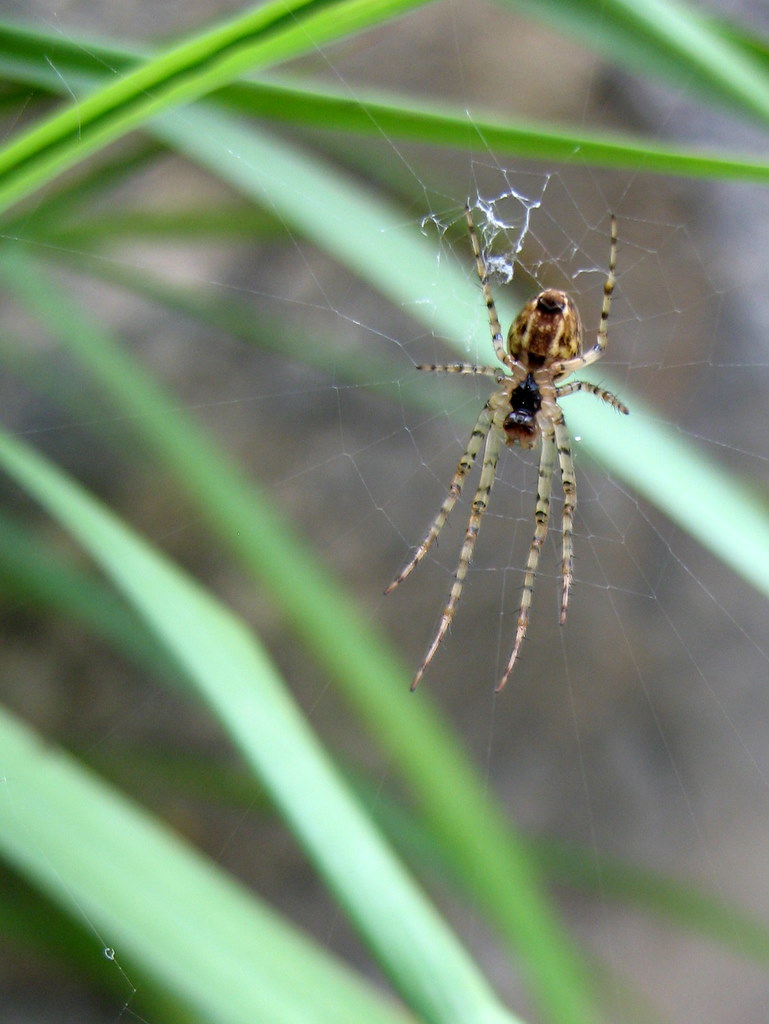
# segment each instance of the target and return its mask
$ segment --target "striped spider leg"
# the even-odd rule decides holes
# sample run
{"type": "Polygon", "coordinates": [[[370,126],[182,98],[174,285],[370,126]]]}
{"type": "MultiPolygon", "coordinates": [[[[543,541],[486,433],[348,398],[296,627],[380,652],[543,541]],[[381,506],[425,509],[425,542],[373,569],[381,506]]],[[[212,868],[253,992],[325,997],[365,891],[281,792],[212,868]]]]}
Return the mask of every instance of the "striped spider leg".
{"type": "Polygon", "coordinates": [[[616,220],[612,215],[609,266],[604,286],[599,328],[594,346],[583,355],[581,322],[577,308],[567,292],[547,288],[528,302],[510,327],[505,345],[484,259],[468,203],[464,210],[477,272],[486,305],[494,352],[506,370],[466,363],[417,366],[420,371],[492,376],[498,385],[481,412],[450,483],[448,493],[415,554],[384,592],[389,593],[411,573],[433,545],[461,494],[463,483],[483,448],[481,471],[449,597],[435,636],[412,682],[412,690],[417,686],[450,627],[471,562],[478,533],[493,484],[502,443],[531,450],[541,443],[534,532],[529,551],[512,653],[496,689],[499,693],[511,674],[527,632],[534,585],[540,554],[548,529],[553,476],[557,459],[563,489],[561,624],[565,623],[573,574],[573,522],[576,503],[576,486],[570,438],[559,399],[581,391],[592,394],[625,415],[629,411],[614,394],[596,385],[580,380],[565,382],[566,377],[601,358],[606,348],[608,320],[615,281],[617,235],[616,220]]]}

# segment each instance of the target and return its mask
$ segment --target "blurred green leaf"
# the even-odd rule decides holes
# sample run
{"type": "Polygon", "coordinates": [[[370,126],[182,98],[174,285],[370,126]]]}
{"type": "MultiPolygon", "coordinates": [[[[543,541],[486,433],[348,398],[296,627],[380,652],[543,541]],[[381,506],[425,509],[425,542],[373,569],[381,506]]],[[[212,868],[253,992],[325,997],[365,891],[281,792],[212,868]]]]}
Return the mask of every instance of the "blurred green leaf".
{"type": "MultiPolygon", "coordinates": [[[[0,210],[22,199],[66,169],[165,110],[192,101],[234,80],[238,75],[288,59],[420,5],[422,0],[270,0],[244,13],[169,48],[62,110],[42,120],[0,149],[0,210]]],[[[53,65],[54,76],[59,77],[62,72],[53,65]]]]}
{"type": "Polygon", "coordinates": [[[559,33],[580,38],[590,47],[600,50],[605,58],[623,68],[631,68],[645,75],[665,78],[695,97],[699,94],[707,101],[717,100],[766,123],[769,119],[769,67],[758,55],[752,39],[754,34],[715,20],[675,0],[498,0],[505,8],[523,11],[533,18],[547,22],[559,33]]]}
{"type": "MultiPolygon", "coordinates": [[[[271,77],[269,81],[234,83],[212,93],[208,101],[248,115],[320,130],[388,137],[467,150],[513,154],[525,158],[551,160],[685,176],[730,178],[766,182],[769,178],[769,164],[765,159],[661,145],[655,140],[608,132],[592,132],[532,121],[515,121],[477,108],[471,112],[422,101],[418,103],[356,87],[354,96],[347,90],[309,81],[298,82],[271,77]]],[[[124,71],[136,66],[142,52],[138,47],[119,48],[87,39],[81,44],[10,24],[0,24],[0,69],[11,79],[66,95],[67,87],[92,88],[105,80],[108,68],[124,71]],[[55,71],[46,56],[55,47],[55,71]]],[[[601,44],[601,36],[595,37],[595,24],[584,12],[578,24],[590,26],[590,44],[601,44]]],[[[693,69],[678,56],[669,61],[678,76],[684,67],[691,83],[693,69]]],[[[630,33],[621,52],[624,59],[626,48],[636,61],[642,51],[634,48],[636,38],[630,33]]],[[[532,9],[538,16],[553,17],[553,8],[545,4],[532,9]]],[[[647,72],[658,70],[652,61],[642,65],[647,72]]],[[[726,34],[713,31],[716,38],[726,34]]]]}
{"type": "MultiPolygon", "coordinates": [[[[458,944],[391,854],[350,796],[265,655],[242,624],[208,594],[159,555],[89,495],[24,444],[0,434],[0,464],[79,540],[145,619],[171,653],[257,773],[314,862],[406,1000],[429,1020],[454,1024],[458,1020],[512,1023],[458,944]]],[[[39,748],[6,721],[5,769],[24,808],[25,831],[8,847],[21,868],[39,872],[43,851],[73,834],[76,801],[94,816],[82,825],[97,858],[110,860],[103,842],[108,833],[120,843],[130,834],[145,866],[164,864],[174,870],[174,892],[187,902],[201,898],[191,859],[169,849],[169,839],[134,820],[126,828],[127,806],[92,789],[75,794],[72,776],[59,760],[57,775],[39,779],[39,748]],[[58,814],[52,818],[48,804],[53,788],[58,789],[58,814]]],[[[130,892],[125,873],[118,900],[113,872],[97,871],[92,858],[69,855],[58,844],[44,859],[62,877],[77,879],[79,899],[102,920],[108,917],[107,897],[114,902],[108,911],[126,921],[132,905],[146,914],[154,914],[158,943],[167,942],[166,959],[177,960],[179,938],[177,923],[162,898],[130,892]],[[85,882],[84,862],[90,860],[90,882],[85,882]]],[[[301,987],[295,979],[287,989],[298,998],[315,1000],[314,986],[305,979],[301,987]]],[[[216,941],[219,966],[231,959],[216,941]]],[[[200,1002],[188,978],[185,997],[200,1002]]],[[[130,939],[132,957],[139,956],[135,936],[130,939]]],[[[270,953],[278,957],[277,942],[271,937],[270,953]]],[[[288,956],[283,948],[281,970],[285,973],[288,956]]],[[[354,1020],[347,991],[344,1006],[354,1020]]],[[[241,990],[241,1008],[249,1005],[241,990]]],[[[226,990],[232,1000],[232,978],[226,990]]],[[[265,995],[265,977],[259,991],[265,995]]]]}
{"type": "Polygon", "coordinates": [[[380,996],[231,879],[67,755],[52,748],[6,712],[0,710],[0,766],[5,782],[0,808],[0,847],[5,857],[67,911],[86,916],[93,930],[93,958],[103,958],[106,949],[114,949],[119,963],[123,957],[141,965],[146,974],[209,1019],[234,1024],[297,1024],[303,1022],[403,1024],[412,1019],[380,996]]]}

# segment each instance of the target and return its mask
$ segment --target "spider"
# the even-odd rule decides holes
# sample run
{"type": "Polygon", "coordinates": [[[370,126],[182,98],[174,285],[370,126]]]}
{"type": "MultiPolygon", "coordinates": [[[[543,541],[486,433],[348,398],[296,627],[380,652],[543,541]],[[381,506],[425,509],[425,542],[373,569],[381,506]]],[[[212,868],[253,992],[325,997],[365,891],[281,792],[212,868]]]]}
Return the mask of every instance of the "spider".
{"type": "Polygon", "coordinates": [[[573,574],[573,521],[576,502],[575,476],[569,436],[559,399],[581,391],[591,393],[625,415],[629,410],[612,392],[581,379],[563,383],[568,376],[600,359],[607,346],[607,326],[615,280],[617,233],[616,217],[611,216],[610,254],[595,345],[583,355],[581,319],[573,301],[565,291],[546,288],[525,305],[509,329],[506,348],[489,282],[489,272],[480,246],[468,200],[465,213],[475,264],[486,306],[494,350],[507,373],[497,367],[460,363],[416,366],[420,371],[483,375],[494,378],[500,389],[492,394],[481,411],[449,486],[448,493],[417,551],[384,592],[389,594],[408,576],[430,550],[460,496],[465,478],[483,446],[482,468],[450,594],[436,634],[410,686],[414,691],[449,629],[458,604],[496,472],[501,443],[530,450],[541,444],[534,532],[527,561],[513,649],[495,692],[501,691],[510,676],[526,636],[535,577],[548,526],[553,473],[558,458],[564,497],[562,516],[562,584],[559,623],[565,623],[573,574]]]}

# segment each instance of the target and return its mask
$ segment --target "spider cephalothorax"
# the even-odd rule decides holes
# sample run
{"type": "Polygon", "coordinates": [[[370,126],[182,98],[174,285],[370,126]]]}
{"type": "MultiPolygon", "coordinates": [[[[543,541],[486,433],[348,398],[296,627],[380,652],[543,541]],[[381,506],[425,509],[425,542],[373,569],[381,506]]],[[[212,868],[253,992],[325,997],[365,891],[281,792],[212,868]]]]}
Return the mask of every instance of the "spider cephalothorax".
{"type": "Polygon", "coordinates": [[[529,552],[513,650],[496,690],[501,690],[511,673],[526,634],[539,553],[547,533],[554,466],[558,458],[564,496],[562,519],[562,588],[560,622],[565,622],[573,573],[572,537],[576,492],[570,441],[559,399],[579,391],[590,392],[626,415],[629,410],[609,391],[582,380],[561,383],[573,373],[602,357],[607,344],[607,324],[615,281],[616,221],[612,215],[609,268],[604,287],[599,327],[595,344],[585,355],[582,351],[582,329],[578,310],[567,292],[554,289],[543,290],[526,304],[511,325],[505,347],[486,268],[468,202],[465,215],[478,274],[485,299],[495,354],[508,372],[495,367],[461,363],[417,366],[418,370],[492,376],[501,388],[492,394],[482,410],[450,484],[446,498],[416,553],[384,592],[389,593],[410,574],[435,541],[461,493],[463,483],[482,446],[484,450],[480,478],[452,586],[436,635],[411,685],[415,689],[450,626],[469,566],[495,475],[501,443],[530,449],[542,442],[535,519],[535,530],[529,552]]]}

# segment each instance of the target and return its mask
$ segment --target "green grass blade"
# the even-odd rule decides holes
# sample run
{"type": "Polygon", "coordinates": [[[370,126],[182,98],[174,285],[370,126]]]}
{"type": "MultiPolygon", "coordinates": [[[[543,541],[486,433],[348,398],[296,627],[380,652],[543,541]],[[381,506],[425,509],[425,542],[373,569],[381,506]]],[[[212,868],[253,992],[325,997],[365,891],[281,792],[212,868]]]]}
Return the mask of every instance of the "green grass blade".
{"type": "MultiPolygon", "coordinates": [[[[532,159],[544,159],[693,177],[713,177],[766,182],[769,178],[767,160],[662,145],[655,140],[606,132],[592,132],[532,121],[518,122],[477,109],[472,114],[436,104],[411,102],[358,88],[353,100],[349,93],[316,84],[272,80],[268,82],[233,84],[210,95],[211,102],[249,115],[322,130],[372,135],[384,132],[393,139],[426,143],[478,152],[492,150],[532,159]]],[[[104,66],[129,69],[137,62],[135,49],[118,51],[115,47],[88,41],[89,58],[74,43],[56,39],[57,76],[44,60],[45,47],[53,45],[50,36],[35,34],[32,46],[14,26],[0,26],[0,71],[14,80],[32,83],[58,93],[65,93],[65,81],[88,89],[105,80],[104,66]]]]}
{"type": "MultiPolygon", "coordinates": [[[[129,961],[208,1019],[230,1024],[306,1024],[358,1024],[364,1020],[383,1024],[403,1024],[412,1019],[381,997],[200,855],[65,754],[54,749],[0,709],[0,772],[4,781],[0,809],[0,852],[66,911],[88,922],[94,931],[93,957],[102,959],[104,946],[115,949],[119,961],[129,961]]],[[[14,454],[25,462],[24,453],[18,448],[14,454]]]]}
{"type": "Polygon", "coordinates": [[[27,196],[67,168],[169,108],[188,103],[224,85],[246,72],[263,68],[407,11],[425,0],[284,0],[273,0],[172,47],[23,133],[0,150],[0,211],[27,196]]]}
{"type": "Polygon", "coordinates": [[[45,226],[29,225],[29,218],[25,222],[25,239],[30,239],[34,233],[44,237],[45,243],[66,248],[70,252],[92,251],[105,242],[112,244],[125,240],[182,241],[194,244],[231,242],[254,244],[256,240],[276,236],[279,227],[274,220],[250,206],[233,204],[202,210],[193,208],[164,211],[128,210],[124,212],[106,212],[101,215],[80,215],[63,225],[54,223],[50,215],[51,211],[45,210],[45,226]]]}
{"type": "Polygon", "coordinates": [[[232,108],[257,117],[331,131],[370,135],[384,133],[392,139],[452,147],[475,152],[490,150],[501,156],[506,153],[520,157],[692,177],[711,177],[769,182],[769,163],[762,159],[666,146],[651,139],[608,132],[588,132],[541,122],[504,120],[483,110],[473,109],[472,115],[423,101],[418,104],[356,88],[355,100],[338,90],[307,84],[273,81],[232,86],[213,98],[232,108]]]}
{"type": "MultiPolygon", "coordinates": [[[[506,6],[521,10],[567,34],[580,36],[590,48],[599,48],[609,61],[635,68],[643,74],[664,77],[684,87],[726,99],[721,88],[714,90],[710,80],[714,72],[707,58],[714,56],[710,46],[718,46],[717,56],[730,60],[737,53],[753,73],[757,64],[769,73],[769,40],[743,28],[736,22],[710,16],[694,7],[621,3],[601,3],[591,0],[504,0],[506,6]],[[698,42],[705,38],[708,48],[700,52],[698,42]]],[[[89,36],[66,37],[32,25],[0,20],[0,54],[11,79],[32,82],[57,93],[63,88],[60,75],[73,84],[93,83],[104,75],[105,67],[121,74],[151,55],[145,44],[106,41],[89,36]]]]}
{"type": "Polygon", "coordinates": [[[88,494],[22,442],[0,434],[0,465],[72,534],[127,597],[174,656],[270,792],[325,879],[407,1001],[430,1021],[450,1023],[467,1020],[500,1024],[513,1022],[430,905],[424,900],[347,791],[265,655],[241,623],[194,582],[161,557],[88,494]]]}
{"type": "Polygon", "coordinates": [[[84,89],[98,84],[106,75],[123,74],[150,56],[150,52],[146,47],[123,40],[118,45],[106,40],[79,33],[65,35],[31,24],[2,19],[0,23],[0,52],[4,77],[9,80],[23,82],[56,94],[66,91],[63,79],[75,90],[84,89]]]}
{"type": "Polygon", "coordinates": [[[661,75],[690,91],[702,91],[707,99],[717,98],[766,123],[769,119],[769,69],[749,45],[740,43],[726,30],[674,0],[502,0],[504,6],[525,12],[533,18],[546,21],[559,31],[580,36],[589,47],[601,49],[607,59],[645,74],[661,75]]]}

